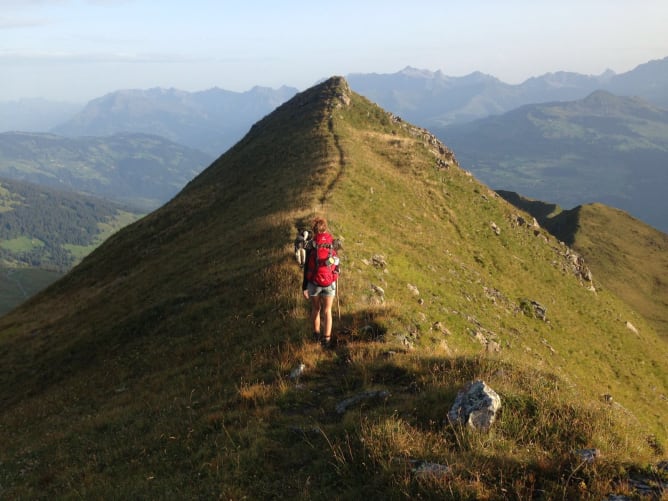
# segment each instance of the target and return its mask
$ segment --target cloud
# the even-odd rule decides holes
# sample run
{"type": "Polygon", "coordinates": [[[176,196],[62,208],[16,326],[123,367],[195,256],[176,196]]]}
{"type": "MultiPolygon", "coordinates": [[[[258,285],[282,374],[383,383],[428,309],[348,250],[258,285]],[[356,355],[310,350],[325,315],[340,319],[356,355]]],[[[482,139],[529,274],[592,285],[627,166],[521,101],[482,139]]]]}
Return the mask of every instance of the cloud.
{"type": "Polygon", "coordinates": [[[27,28],[40,27],[49,24],[48,20],[35,18],[31,19],[27,18],[14,18],[0,17],[0,30],[19,29],[23,28],[27,28]]]}
{"type": "Polygon", "coordinates": [[[70,2],[70,0],[0,0],[0,9],[26,9],[31,8],[37,6],[60,5],[66,4],[70,2]]]}
{"type": "Polygon", "coordinates": [[[7,64],[36,64],[79,63],[83,64],[96,63],[141,63],[145,64],[156,63],[186,63],[203,62],[209,60],[205,58],[188,56],[181,54],[156,53],[152,54],[122,53],[88,53],[56,52],[52,51],[46,52],[31,51],[33,52],[0,51],[0,63],[7,64]]]}
{"type": "Polygon", "coordinates": [[[86,3],[91,5],[108,6],[124,5],[134,3],[137,1],[135,0],[87,0],[86,3]]]}

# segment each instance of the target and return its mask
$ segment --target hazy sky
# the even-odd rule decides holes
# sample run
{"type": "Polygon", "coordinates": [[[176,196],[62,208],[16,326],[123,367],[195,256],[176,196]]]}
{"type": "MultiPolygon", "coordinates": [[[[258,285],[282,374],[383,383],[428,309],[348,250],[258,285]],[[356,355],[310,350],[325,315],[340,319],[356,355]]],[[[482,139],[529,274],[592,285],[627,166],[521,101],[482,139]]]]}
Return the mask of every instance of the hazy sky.
{"type": "Polygon", "coordinates": [[[0,0],[0,102],[31,97],[83,102],[118,89],[164,87],[193,91],[215,87],[242,92],[256,85],[278,88],[283,84],[303,90],[324,77],[354,73],[395,73],[408,65],[459,77],[478,70],[510,83],[519,83],[530,77],[561,70],[597,75],[609,68],[620,74],[648,61],[668,56],[668,0],[342,0],[326,2],[311,0],[0,0]]]}

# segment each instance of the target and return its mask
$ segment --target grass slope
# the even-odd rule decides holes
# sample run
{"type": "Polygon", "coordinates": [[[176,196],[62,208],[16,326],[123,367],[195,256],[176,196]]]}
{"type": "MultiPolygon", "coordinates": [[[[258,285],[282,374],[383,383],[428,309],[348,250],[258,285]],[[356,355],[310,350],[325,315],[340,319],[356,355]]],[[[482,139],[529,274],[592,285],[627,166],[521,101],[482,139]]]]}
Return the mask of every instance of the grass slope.
{"type": "Polygon", "coordinates": [[[586,204],[570,210],[563,210],[556,205],[528,199],[511,192],[500,191],[501,197],[532,214],[547,230],[582,254],[598,280],[631,306],[650,322],[659,335],[668,341],[668,235],[649,226],[621,210],[599,204],[586,204]]]}
{"type": "Polygon", "coordinates": [[[399,121],[349,89],[344,79],[334,78],[300,94],[255,125],[247,136],[193,181],[166,206],[115,234],[61,280],[0,321],[0,484],[2,497],[247,498],[353,499],[567,497],[629,491],[628,474],[658,460],[666,443],[666,347],[646,323],[609,292],[592,293],[568,270],[562,247],[550,236],[513,225],[515,209],[458,167],[451,153],[426,132],[399,121]],[[340,343],[334,352],[324,352],[309,340],[308,311],[300,290],[301,276],[290,251],[296,225],[306,224],[315,212],[328,216],[333,232],[344,240],[342,281],[335,328],[340,343]],[[443,423],[460,386],[474,378],[484,378],[504,399],[502,416],[490,433],[483,435],[443,423]],[[376,389],[386,397],[361,401],[340,413],[335,409],[344,399],[376,389]],[[547,305],[548,322],[522,312],[528,298],[547,305]],[[448,465],[448,475],[421,475],[415,467],[426,462],[448,465]],[[603,459],[589,465],[572,452],[585,447],[599,448],[603,459]],[[371,262],[374,255],[383,254],[388,267],[379,270],[371,262]],[[301,362],[306,370],[296,382],[289,374],[301,362]],[[640,334],[631,334],[623,323],[631,318],[640,334]]]}

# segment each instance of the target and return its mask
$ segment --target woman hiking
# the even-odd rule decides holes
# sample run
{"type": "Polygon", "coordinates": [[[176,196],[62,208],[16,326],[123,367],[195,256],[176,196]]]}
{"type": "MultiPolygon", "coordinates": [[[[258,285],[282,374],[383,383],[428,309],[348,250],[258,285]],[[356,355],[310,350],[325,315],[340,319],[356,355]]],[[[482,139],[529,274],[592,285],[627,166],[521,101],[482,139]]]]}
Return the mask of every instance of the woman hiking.
{"type": "Polygon", "coordinates": [[[314,339],[321,342],[322,346],[328,348],[332,347],[332,311],[333,301],[336,294],[336,281],[338,277],[338,260],[332,236],[328,231],[327,223],[324,218],[316,217],[313,222],[313,236],[307,249],[304,270],[302,289],[304,297],[311,300],[311,319],[314,339]]]}

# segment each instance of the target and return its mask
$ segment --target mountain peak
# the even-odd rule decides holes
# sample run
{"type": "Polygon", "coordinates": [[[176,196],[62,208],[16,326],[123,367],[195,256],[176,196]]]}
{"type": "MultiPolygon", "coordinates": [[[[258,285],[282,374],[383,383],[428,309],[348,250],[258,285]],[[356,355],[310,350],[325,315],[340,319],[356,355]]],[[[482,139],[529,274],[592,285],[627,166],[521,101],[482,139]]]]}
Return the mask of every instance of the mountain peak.
{"type": "Polygon", "coordinates": [[[633,427],[654,429],[662,441],[660,393],[665,394],[665,381],[655,368],[665,363],[665,350],[643,319],[632,318],[640,334],[630,337],[622,320],[633,317],[628,308],[604,291],[597,297],[575,272],[569,251],[456,164],[452,153],[432,134],[401,119],[352,91],[343,77],[333,77],[298,94],[259,121],[250,131],[165,206],[113,235],[62,280],[0,320],[0,438],[2,442],[3,492],[11,498],[34,497],[36,484],[48,498],[73,492],[72,476],[85,479],[88,497],[103,497],[111,489],[138,497],[164,497],[177,491],[184,497],[265,497],[280,486],[282,496],[323,498],[343,491],[349,498],[369,491],[367,472],[374,477],[374,494],[387,499],[403,488],[408,497],[443,498],[445,484],[396,477],[397,467],[408,470],[429,460],[453,465],[452,476],[466,498],[498,491],[500,477],[505,490],[532,494],[535,474],[546,497],[572,497],[580,491],[562,484],[574,464],[563,460],[570,452],[596,443],[612,459],[649,453],[650,444],[621,426],[632,419],[599,399],[609,392],[636,416],[633,427]],[[296,229],[307,227],[315,214],[327,217],[330,232],[344,243],[333,334],[339,344],[335,351],[322,351],[312,340],[308,305],[301,294],[302,272],[292,256],[296,229]],[[452,427],[440,425],[460,387],[481,376],[507,398],[498,433],[483,441],[451,441],[452,427]],[[380,388],[388,401],[367,401],[345,417],[337,405],[380,388]],[[346,449],[341,468],[332,468],[332,447],[346,449]],[[307,371],[296,386],[286,376],[296,364],[307,371]],[[528,450],[526,429],[519,421],[537,427],[528,450]],[[535,317],[533,304],[548,305],[547,316],[535,317]],[[619,378],[618,373],[632,366],[634,378],[619,378]],[[507,457],[522,450],[522,467],[507,457]],[[631,444],[620,453],[618,435],[631,444]]]}

